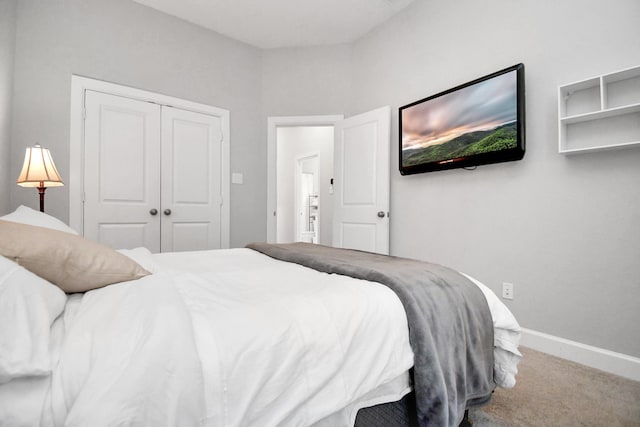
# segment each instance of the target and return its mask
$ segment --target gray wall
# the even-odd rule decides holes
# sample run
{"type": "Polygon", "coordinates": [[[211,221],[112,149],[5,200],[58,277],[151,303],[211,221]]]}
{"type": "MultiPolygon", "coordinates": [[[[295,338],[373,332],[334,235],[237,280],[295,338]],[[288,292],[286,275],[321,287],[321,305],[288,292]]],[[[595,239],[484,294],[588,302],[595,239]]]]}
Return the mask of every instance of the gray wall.
{"type": "Polygon", "coordinates": [[[17,0],[0,0],[0,216],[10,211],[9,197],[11,186],[15,184],[17,176],[12,179],[10,163],[11,157],[11,107],[15,38],[15,16],[17,0]]]}
{"type": "MultiPolygon", "coordinates": [[[[244,184],[231,186],[231,246],[238,246],[250,241],[265,239],[266,198],[264,184],[267,164],[263,161],[266,145],[262,143],[266,127],[261,124],[261,54],[259,50],[127,0],[55,0],[19,0],[18,5],[14,83],[11,176],[17,176],[25,147],[38,142],[50,149],[57,166],[64,179],[69,177],[69,119],[71,74],[77,74],[225,108],[231,111],[231,170],[244,173],[244,184]]],[[[48,189],[46,199],[47,212],[63,220],[68,220],[69,210],[68,186],[48,189]]],[[[22,204],[37,208],[37,194],[35,190],[11,186],[12,207],[22,204]]]]}
{"type": "Polygon", "coordinates": [[[323,115],[342,114],[349,109],[351,85],[351,45],[336,45],[305,48],[287,48],[264,50],[262,55],[263,67],[262,72],[263,78],[262,97],[265,116],[314,115],[323,115]]]}
{"type": "Polygon", "coordinates": [[[557,154],[557,86],[640,64],[640,1],[620,0],[613,3],[598,0],[526,1],[497,0],[487,1],[418,0],[399,15],[353,45],[352,111],[356,112],[390,104],[395,111],[392,116],[391,249],[393,254],[431,260],[470,273],[499,293],[503,281],[515,283],[515,300],[507,303],[524,327],[634,356],[640,356],[640,166],[640,147],[570,156],[557,154]],[[520,62],[526,66],[527,152],[523,161],[478,167],[475,171],[458,170],[401,177],[397,167],[397,107],[520,62]]]}

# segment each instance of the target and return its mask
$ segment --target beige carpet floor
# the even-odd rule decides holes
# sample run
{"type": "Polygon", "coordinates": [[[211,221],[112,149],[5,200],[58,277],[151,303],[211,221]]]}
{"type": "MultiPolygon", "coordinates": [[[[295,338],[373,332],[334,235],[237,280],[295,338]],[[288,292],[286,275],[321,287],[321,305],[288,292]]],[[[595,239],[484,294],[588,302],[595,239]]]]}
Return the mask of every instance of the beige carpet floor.
{"type": "Polygon", "coordinates": [[[524,358],[520,363],[516,386],[512,390],[496,389],[491,402],[484,407],[471,410],[470,415],[475,427],[534,426],[538,427],[575,426],[640,426],[640,382],[633,381],[526,348],[521,348],[524,358]]]}

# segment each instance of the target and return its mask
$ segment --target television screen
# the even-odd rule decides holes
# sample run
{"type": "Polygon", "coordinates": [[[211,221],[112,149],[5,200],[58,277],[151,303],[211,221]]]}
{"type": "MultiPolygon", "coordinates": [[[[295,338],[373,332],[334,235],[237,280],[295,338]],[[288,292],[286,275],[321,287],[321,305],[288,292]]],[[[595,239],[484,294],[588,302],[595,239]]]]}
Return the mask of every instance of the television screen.
{"type": "Polygon", "coordinates": [[[400,151],[399,155],[400,171],[403,175],[447,169],[473,167],[478,165],[522,159],[525,151],[524,82],[524,64],[518,64],[513,66],[399,108],[400,151]]]}

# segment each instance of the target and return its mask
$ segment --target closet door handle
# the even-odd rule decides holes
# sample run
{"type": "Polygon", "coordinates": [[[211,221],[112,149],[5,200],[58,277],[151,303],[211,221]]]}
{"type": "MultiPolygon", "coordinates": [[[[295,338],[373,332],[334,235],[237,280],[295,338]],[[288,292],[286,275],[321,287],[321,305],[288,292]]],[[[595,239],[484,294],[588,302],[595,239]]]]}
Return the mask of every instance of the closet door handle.
{"type": "Polygon", "coordinates": [[[171,215],[172,212],[171,209],[165,209],[164,212],[164,214],[168,216],[171,215]]]}
{"type": "Polygon", "coordinates": [[[148,212],[153,216],[157,215],[158,211],[158,210],[154,208],[155,209],[152,209],[148,212]]]}

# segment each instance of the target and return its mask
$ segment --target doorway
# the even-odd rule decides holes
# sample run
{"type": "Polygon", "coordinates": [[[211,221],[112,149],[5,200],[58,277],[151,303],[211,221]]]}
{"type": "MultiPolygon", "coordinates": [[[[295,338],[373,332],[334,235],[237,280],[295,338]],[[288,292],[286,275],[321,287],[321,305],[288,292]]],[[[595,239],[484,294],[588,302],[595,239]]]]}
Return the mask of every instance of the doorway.
{"type": "MultiPolygon", "coordinates": [[[[267,241],[273,243],[282,243],[309,239],[314,237],[309,231],[312,226],[315,232],[315,243],[332,245],[332,196],[330,192],[330,183],[333,173],[333,128],[335,123],[343,119],[341,115],[333,116],[311,116],[269,117],[268,122],[268,150],[267,241]],[[317,186],[311,196],[318,196],[302,201],[301,189],[295,190],[299,159],[304,164],[304,158],[318,156],[318,172],[316,176],[317,186]],[[305,217],[308,225],[310,220],[315,222],[305,230],[305,217]],[[315,218],[309,218],[309,212],[315,210],[315,218]],[[298,193],[298,204],[294,202],[298,193]],[[303,230],[309,234],[300,235],[303,230]],[[309,204],[315,204],[310,209],[309,204]]],[[[305,179],[312,179],[299,177],[299,182],[305,179]]]]}
{"type": "Polygon", "coordinates": [[[332,200],[329,187],[333,171],[333,154],[334,130],[332,126],[298,126],[294,127],[280,127],[277,131],[277,155],[276,168],[277,172],[276,211],[276,243],[288,243],[300,241],[325,244],[331,244],[332,200]]]}
{"type": "MultiPolygon", "coordinates": [[[[278,219],[289,214],[293,209],[278,206],[278,193],[283,193],[278,187],[278,181],[283,181],[278,175],[278,142],[286,129],[330,127],[333,138],[332,150],[328,156],[332,164],[329,174],[319,176],[319,227],[318,244],[356,249],[389,254],[389,187],[390,107],[386,106],[345,119],[341,116],[310,116],[268,117],[267,176],[267,242],[277,243],[278,219]]],[[[290,218],[287,226],[294,226],[297,222],[290,218]]],[[[305,138],[298,138],[296,145],[304,142],[305,138]]]]}

